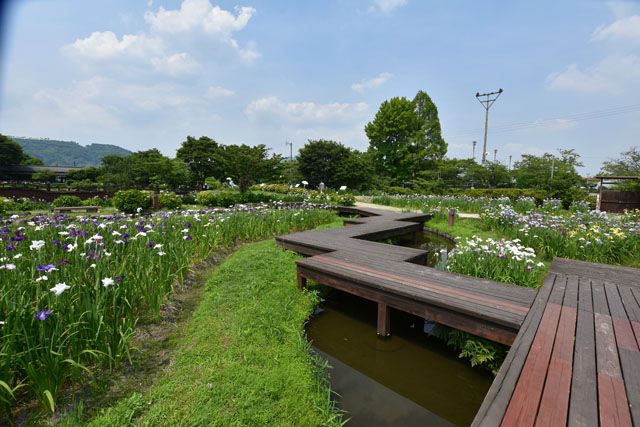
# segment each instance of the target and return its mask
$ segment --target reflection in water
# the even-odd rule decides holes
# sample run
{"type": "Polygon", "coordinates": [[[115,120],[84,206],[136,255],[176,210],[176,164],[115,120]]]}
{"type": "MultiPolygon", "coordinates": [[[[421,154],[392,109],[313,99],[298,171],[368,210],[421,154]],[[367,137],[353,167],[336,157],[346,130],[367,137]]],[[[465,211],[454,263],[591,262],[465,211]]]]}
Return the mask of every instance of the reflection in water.
{"type": "MultiPolygon", "coordinates": [[[[309,325],[307,334],[314,347],[335,368],[330,371],[332,388],[339,394],[338,406],[347,412],[345,418],[352,418],[348,425],[404,425],[470,425],[493,379],[492,375],[479,369],[472,369],[466,361],[462,360],[441,341],[425,333],[431,324],[418,317],[394,310],[391,319],[392,337],[387,340],[377,339],[376,332],[377,304],[337,290],[331,293],[309,325]]],[[[416,246],[432,244],[436,250],[452,246],[442,241],[421,242],[416,246]]]]}

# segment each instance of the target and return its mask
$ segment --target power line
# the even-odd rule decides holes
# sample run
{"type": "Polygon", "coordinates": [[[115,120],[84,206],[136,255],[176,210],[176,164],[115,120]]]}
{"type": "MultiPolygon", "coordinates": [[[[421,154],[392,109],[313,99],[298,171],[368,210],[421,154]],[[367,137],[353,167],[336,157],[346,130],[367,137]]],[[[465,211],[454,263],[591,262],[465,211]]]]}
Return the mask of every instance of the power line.
{"type": "MultiPolygon", "coordinates": [[[[596,119],[615,116],[633,112],[640,111],[640,104],[615,107],[603,110],[574,114],[552,118],[542,119],[529,122],[517,122],[498,125],[492,127],[492,133],[502,133],[533,129],[557,124],[561,121],[579,121],[591,119],[596,119]]],[[[448,135],[449,138],[467,137],[475,135],[482,130],[474,129],[455,131],[448,135]]]]}

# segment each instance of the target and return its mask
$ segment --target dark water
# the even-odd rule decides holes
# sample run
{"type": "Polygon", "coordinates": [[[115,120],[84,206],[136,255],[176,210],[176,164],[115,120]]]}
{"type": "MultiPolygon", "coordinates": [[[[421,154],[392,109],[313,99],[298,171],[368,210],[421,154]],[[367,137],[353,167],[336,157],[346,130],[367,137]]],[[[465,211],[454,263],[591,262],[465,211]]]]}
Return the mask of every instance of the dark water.
{"type": "MultiPolygon", "coordinates": [[[[392,337],[386,340],[377,339],[376,332],[377,304],[341,291],[333,290],[310,323],[307,332],[312,344],[318,353],[327,359],[333,368],[330,372],[332,388],[339,394],[338,406],[347,412],[345,418],[351,418],[348,426],[411,426],[470,425],[493,379],[492,375],[482,370],[472,369],[467,361],[461,359],[440,340],[426,333],[434,325],[418,317],[392,309],[391,325],[392,337]]],[[[453,246],[441,239],[427,235],[415,246],[434,251],[453,246]]],[[[432,264],[440,258],[432,258],[432,264]]]]}

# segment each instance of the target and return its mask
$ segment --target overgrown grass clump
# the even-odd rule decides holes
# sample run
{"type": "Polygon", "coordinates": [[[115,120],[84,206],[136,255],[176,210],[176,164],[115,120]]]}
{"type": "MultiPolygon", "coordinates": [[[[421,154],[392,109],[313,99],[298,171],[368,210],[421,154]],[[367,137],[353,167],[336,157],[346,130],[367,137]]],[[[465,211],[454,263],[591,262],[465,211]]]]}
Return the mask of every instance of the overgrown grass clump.
{"type": "Polygon", "coordinates": [[[185,328],[181,345],[167,374],[144,395],[134,394],[92,421],[93,426],[117,426],[133,424],[160,425],[341,425],[340,415],[330,400],[330,392],[323,364],[312,356],[304,332],[304,325],[318,301],[315,292],[298,292],[296,281],[296,254],[278,249],[272,239],[243,247],[218,267],[206,285],[204,299],[185,328]]]}

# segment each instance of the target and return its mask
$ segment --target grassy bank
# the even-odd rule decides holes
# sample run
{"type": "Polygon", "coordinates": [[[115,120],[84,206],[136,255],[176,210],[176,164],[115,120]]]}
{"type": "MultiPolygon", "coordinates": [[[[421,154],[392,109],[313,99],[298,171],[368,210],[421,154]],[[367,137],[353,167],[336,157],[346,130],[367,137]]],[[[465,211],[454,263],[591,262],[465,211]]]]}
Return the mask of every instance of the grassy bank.
{"type": "Polygon", "coordinates": [[[341,418],[329,399],[330,391],[322,364],[310,354],[303,327],[319,298],[312,292],[301,293],[297,290],[295,261],[300,256],[276,247],[273,239],[244,246],[217,268],[207,283],[202,302],[187,325],[170,368],[144,395],[135,393],[91,421],[94,426],[142,424],[164,425],[340,425],[341,418]]]}

